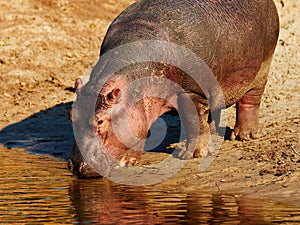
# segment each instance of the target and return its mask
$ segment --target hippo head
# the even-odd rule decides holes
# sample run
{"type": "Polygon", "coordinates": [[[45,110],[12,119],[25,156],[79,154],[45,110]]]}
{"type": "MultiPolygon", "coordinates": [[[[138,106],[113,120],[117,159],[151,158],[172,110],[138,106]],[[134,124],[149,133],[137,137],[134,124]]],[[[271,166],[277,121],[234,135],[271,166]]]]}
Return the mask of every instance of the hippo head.
{"type": "Polygon", "coordinates": [[[103,163],[104,170],[108,170],[111,165],[116,163],[121,166],[128,165],[135,165],[140,157],[141,151],[133,151],[136,150],[143,150],[144,141],[147,136],[148,126],[145,122],[144,111],[137,106],[132,108],[132,110],[128,110],[128,96],[123,89],[127,81],[120,77],[113,77],[106,82],[96,100],[94,106],[92,113],[87,110],[86,104],[92,104],[90,100],[86,95],[86,90],[88,85],[83,85],[82,79],[77,79],[75,84],[77,97],[70,115],[75,131],[76,142],[71,152],[68,162],[68,166],[71,172],[80,177],[99,177],[100,175],[84,158],[82,151],[90,151],[92,155],[104,154],[100,161],[98,157],[97,163],[103,163]],[[129,150],[131,153],[127,154],[129,150]]]}

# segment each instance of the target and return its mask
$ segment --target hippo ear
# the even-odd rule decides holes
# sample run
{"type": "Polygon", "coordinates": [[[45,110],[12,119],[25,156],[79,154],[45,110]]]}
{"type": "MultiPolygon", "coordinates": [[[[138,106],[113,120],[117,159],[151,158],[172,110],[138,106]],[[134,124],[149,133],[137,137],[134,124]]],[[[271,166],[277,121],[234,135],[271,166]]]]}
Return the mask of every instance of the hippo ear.
{"type": "Polygon", "coordinates": [[[112,104],[117,103],[118,98],[119,99],[121,92],[121,90],[117,88],[113,89],[110,93],[107,94],[107,98],[108,102],[112,104]]]}
{"type": "Polygon", "coordinates": [[[80,93],[83,86],[83,81],[79,78],[78,77],[75,81],[75,89],[77,94],[80,93]]]}

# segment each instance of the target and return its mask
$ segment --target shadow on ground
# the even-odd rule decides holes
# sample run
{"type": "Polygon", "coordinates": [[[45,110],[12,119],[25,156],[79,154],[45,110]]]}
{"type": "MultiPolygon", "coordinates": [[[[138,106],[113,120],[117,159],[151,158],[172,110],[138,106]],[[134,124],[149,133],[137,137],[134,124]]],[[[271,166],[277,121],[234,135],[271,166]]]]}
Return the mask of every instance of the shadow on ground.
{"type": "MultiPolygon", "coordinates": [[[[60,104],[46,110],[36,113],[29,117],[21,121],[3,128],[0,132],[0,141],[7,149],[16,148],[22,148],[30,153],[37,154],[46,154],[54,156],[54,157],[66,160],[68,157],[74,142],[74,138],[72,125],[69,119],[69,111],[73,102],[69,102],[60,104]]],[[[177,113],[171,112],[163,115],[160,120],[156,121],[152,126],[149,132],[149,136],[152,136],[151,140],[146,142],[146,148],[151,148],[150,151],[172,153],[173,149],[169,149],[167,148],[170,144],[175,143],[180,141],[181,129],[180,119],[177,113]],[[153,147],[153,142],[160,143],[160,144],[153,147]],[[165,136],[163,137],[159,136],[161,132],[165,136]],[[166,133],[162,132],[165,127],[166,129],[166,133]],[[152,131],[154,135],[151,135],[150,131],[152,131]]]]}
{"type": "Polygon", "coordinates": [[[33,154],[48,154],[65,160],[67,159],[73,144],[74,140],[72,125],[69,119],[69,110],[72,102],[59,104],[46,110],[34,114],[28,118],[4,128],[0,131],[0,142],[7,148],[22,148],[33,154]]]}

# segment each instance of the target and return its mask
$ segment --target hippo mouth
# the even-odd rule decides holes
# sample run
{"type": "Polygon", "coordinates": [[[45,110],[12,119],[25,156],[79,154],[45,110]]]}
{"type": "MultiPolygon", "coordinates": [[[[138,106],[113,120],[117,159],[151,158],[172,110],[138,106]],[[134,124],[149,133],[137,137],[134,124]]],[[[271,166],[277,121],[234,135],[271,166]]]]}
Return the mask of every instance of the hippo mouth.
{"type": "MultiPolygon", "coordinates": [[[[68,167],[69,171],[75,175],[79,178],[96,178],[103,177],[103,175],[102,175],[88,163],[85,161],[76,143],[74,146],[72,150],[69,158],[67,162],[68,167]]],[[[105,163],[105,161],[101,161],[105,164],[109,161],[111,162],[107,164],[108,167],[105,167],[105,171],[109,170],[109,167],[116,164],[121,167],[137,165],[140,161],[143,151],[137,150],[133,150],[130,148],[128,149],[124,149],[120,155],[110,155],[112,158],[105,163]],[[113,159],[115,160],[110,160],[113,159]]]]}
{"type": "Polygon", "coordinates": [[[84,161],[83,157],[76,143],[75,143],[72,150],[69,158],[67,162],[68,168],[70,172],[71,172],[79,178],[88,178],[86,177],[92,178],[96,178],[103,177],[98,173],[97,173],[95,169],[91,167],[88,163],[84,161]]]}
{"type": "Polygon", "coordinates": [[[103,177],[98,173],[90,166],[85,162],[83,161],[79,163],[74,163],[72,159],[69,159],[67,163],[68,165],[68,169],[75,175],[79,178],[98,178],[103,177]]]}

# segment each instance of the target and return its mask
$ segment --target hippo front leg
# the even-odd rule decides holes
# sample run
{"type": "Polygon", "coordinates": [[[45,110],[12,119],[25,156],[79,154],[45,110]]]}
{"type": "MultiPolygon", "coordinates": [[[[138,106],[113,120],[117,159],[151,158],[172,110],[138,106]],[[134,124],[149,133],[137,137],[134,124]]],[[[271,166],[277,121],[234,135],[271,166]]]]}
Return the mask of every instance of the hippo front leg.
{"type": "Polygon", "coordinates": [[[209,109],[208,102],[202,99],[199,95],[195,94],[182,94],[178,96],[178,102],[180,114],[182,118],[187,134],[187,141],[186,148],[181,150],[178,155],[181,159],[187,159],[205,157],[208,153],[208,143],[211,135],[210,132],[210,126],[208,120],[210,111],[209,109]],[[193,113],[193,107],[196,107],[196,113],[193,113]],[[193,101],[194,105],[190,104],[189,99],[193,101]]]}

